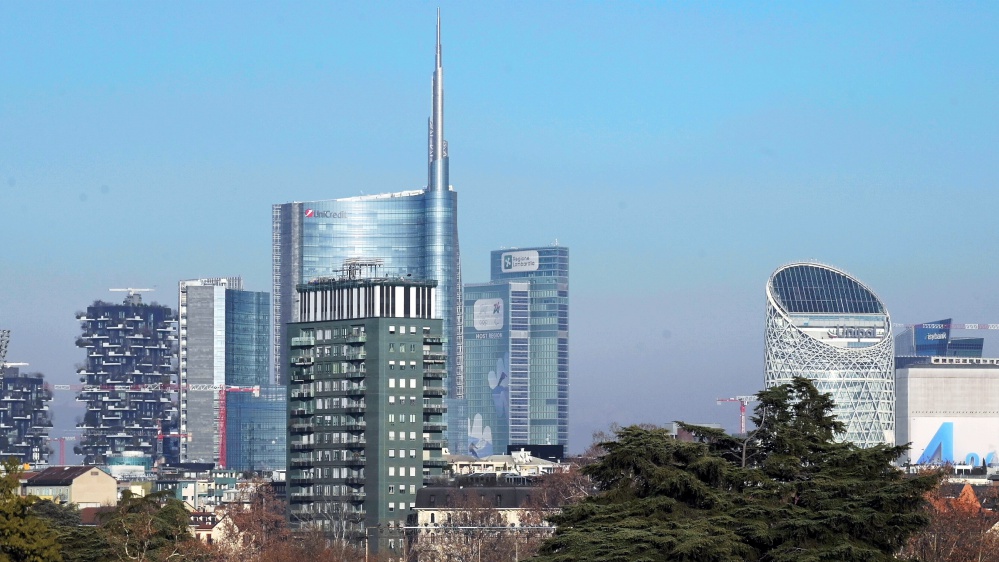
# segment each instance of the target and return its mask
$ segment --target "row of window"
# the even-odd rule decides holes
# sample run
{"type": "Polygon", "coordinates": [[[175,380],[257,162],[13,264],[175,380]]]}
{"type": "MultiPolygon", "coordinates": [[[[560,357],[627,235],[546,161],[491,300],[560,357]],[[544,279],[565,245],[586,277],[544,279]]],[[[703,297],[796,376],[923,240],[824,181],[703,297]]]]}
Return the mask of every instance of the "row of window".
{"type": "MultiPolygon", "coordinates": [[[[396,440],[396,431],[388,431],[388,440],[392,441],[396,440]]],[[[406,432],[402,431],[398,432],[399,441],[406,441],[406,432]]],[[[409,440],[413,441],[417,441],[416,432],[411,431],[409,434],[409,440]]]]}
{"type": "MultiPolygon", "coordinates": [[[[398,458],[405,458],[406,451],[403,449],[398,449],[398,458]]],[[[388,457],[392,458],[396,457],[395,453],[395,449],[388,449],[388,457]]],[[[410,448],[409,453],[409,458],[416,458],[416,450],[410,448]]]]}

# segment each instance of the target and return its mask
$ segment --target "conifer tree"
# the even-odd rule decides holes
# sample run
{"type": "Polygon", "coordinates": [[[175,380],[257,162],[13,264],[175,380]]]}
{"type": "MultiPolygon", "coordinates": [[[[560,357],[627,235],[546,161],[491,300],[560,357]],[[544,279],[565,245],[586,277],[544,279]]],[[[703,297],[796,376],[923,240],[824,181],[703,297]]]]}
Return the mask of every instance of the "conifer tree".
{"type": "Polygon", "coordinates": [[[923,494],[937,483],[934,475],[907,478],[890,463],[902,453],[903,447],[880,446],[864,449],[834,440],[844,426],[833,418],[831,396],[817,392],[808,379],[797,379],[790,383],[761,392],[754,420],[758,428],[746,438],[736,438],[718,430],[684,425],[700,439],[692,443],[677,441],[666,430],[628,427],[618,431],[616,440],[600,444],[607,453],[584,470],[603,492],[567,509],[553,519],[557,526],[556,535],[543,546],[539,559],[554,561],[589,560],[636,562],[658,560],[697,561],[866,561],[893,560],[908,537],[926,524],[923,494]]]}
{"type": "Polygon", "coordinates": [[[10,458],[3,463],[3,473],[0,477],[0,562],[61,562],[62,558],[56,540],[56,535],[46,522],[32,513],[29,508],[38,499],[32,496],[23,496],[19,495],[21,468],[16,459],[10,458]]]}

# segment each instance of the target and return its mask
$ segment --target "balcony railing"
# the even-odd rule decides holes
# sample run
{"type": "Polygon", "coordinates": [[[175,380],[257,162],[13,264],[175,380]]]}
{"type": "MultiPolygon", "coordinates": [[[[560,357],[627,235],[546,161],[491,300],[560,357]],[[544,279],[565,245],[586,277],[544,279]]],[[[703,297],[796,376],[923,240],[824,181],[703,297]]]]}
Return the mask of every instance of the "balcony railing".
{"type": "Polygon", "coordinates": [[[291,347],[310,347],[314,346],[316,341],[314,337],[301,336],[291,338],[290,343],[291,347]]]}

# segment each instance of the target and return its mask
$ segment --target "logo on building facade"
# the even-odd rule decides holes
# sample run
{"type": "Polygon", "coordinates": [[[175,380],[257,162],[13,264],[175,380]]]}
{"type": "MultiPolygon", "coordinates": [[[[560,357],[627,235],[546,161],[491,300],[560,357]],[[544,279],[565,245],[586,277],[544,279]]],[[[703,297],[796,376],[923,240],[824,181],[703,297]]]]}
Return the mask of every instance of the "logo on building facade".
{"type": "Polygon", "coordinates": [[[348,215],[346,211],[335,212],[331,211],[325,211],[310,209],[305,209],[305,218],[324,218],[345,219],[348,215]]]}
{"type": "Polygon", "coordinates": [[[502,254],[502,272],[506,273],[526,271],[537,271],[539,266],[539,255],[537,251],[533,250],[525,251],[509,252],[502,254]]]}

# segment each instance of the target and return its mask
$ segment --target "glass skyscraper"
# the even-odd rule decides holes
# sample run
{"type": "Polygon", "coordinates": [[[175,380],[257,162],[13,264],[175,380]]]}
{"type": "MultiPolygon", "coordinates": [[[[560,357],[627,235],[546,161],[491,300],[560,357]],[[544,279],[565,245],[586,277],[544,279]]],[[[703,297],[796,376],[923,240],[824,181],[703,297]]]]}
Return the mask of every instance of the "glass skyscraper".
{"type": "Polygon", "coordinates": [[[286,384],[289,368],[285,329],[287,324],[299,321],[296,286],[319,278],[340,276],[354,264],[361,263],[374,269],[366,273],[384,277],[410,277],[437,280],[440,297],[435,304],[435,316],[442,319],[444,350],[448,358],[448,405],[450,416],[454,419],[448,435],[455,443],[464,442],[464,417],[462,413],[465,392],[462,364],[461,282],[457,222],[457,194],[448,183],[448,149],[443,133],[443,84],[439,20],[438,18],[436,61],[433,77],[433,105],[429,125],[428,181],[426,189],[326,200],[278,204],[273,206],[273,324],[274,377],[279,384],[286,384]]]}
{"type": "Polygon", "coordinates": [[[491,283],[466,285],[464,294],[465,324],[465,357],[468,422],[468,445],[462,451],[452,444],[452,451],[479,457],[505,453],[507,445],[549,444],[566,445],[568,436],[568,248],[560,246],[541,247],[492,251],[491,256],[491,283]]]}
{"type": "Polygon", "coordinates": [[[846,433],[838,437],[863,447],[894,443],[895,414],[894,350],[889,313],[873,291],[851,276],[832,267],[815,263],[794,263],[780,268],[771,276],[766,286],[767,306],[765,361],[765,386],[769,388],[789,382],[795,377],[809,377],[820,392],[831,393],[835,404],[834,415],[846,425],[846,433]]]}
{"type": "Polygon", "coordinates": [[[181,440],[181,460],[215,462],[228,468],[239,470],[271,470],[285,468],[284,448],[286,429],[285,388],[271,386],[269,374],[270,318],[271,301],[268,293],[243,290],[241,277],[188,279],[179,283],[180,326],[181,440]]]}

